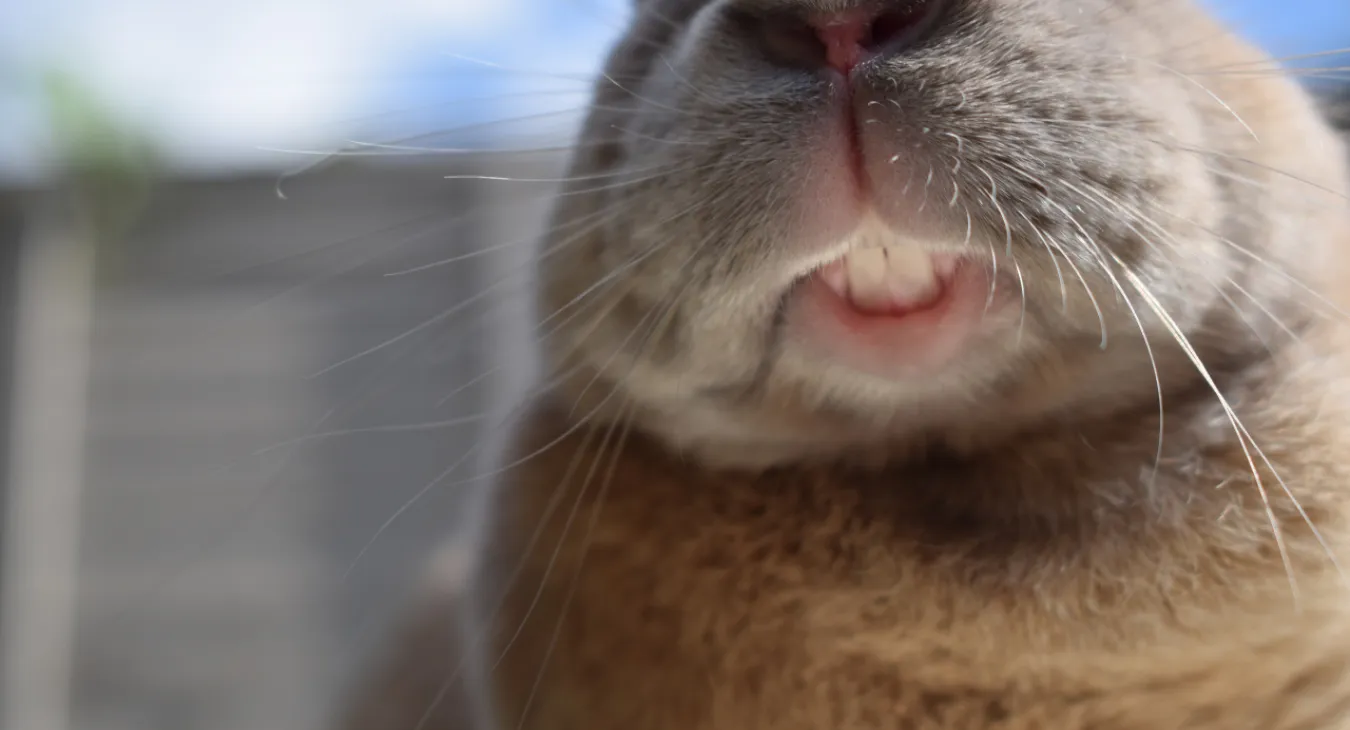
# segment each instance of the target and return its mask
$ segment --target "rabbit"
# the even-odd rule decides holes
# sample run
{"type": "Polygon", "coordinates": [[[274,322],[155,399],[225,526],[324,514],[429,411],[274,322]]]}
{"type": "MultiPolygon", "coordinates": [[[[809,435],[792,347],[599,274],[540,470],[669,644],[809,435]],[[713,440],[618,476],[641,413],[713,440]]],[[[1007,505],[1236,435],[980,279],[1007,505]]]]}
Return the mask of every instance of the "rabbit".
{"type": "Polygon", "coordinates": [[[1342,568],[1350,533],[1350,223],[1345,146],[1308,91],[1193,0],[636,0],[631,23],[608,57],[534,262],[542,375],[512,421],[464,568],[420,609],[386,665],[353,696],[344,727],[354,730],[965,730],[1350,729],[1350,603],[1342,568]]]}

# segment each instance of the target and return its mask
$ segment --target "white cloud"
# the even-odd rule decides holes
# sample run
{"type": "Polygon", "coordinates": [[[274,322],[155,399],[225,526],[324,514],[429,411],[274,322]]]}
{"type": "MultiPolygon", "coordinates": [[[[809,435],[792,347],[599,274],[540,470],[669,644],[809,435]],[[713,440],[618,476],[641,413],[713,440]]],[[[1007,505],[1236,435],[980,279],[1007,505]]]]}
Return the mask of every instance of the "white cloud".
{"type": "MultiPolygon", "coordinates": [[[[333,121],[370,112],[360,107],[409,47],[433,38],[450,52],[461,44],[497,37],[509,42],[512,26],[541,0],[319,0],[233,0],[227,3],[184,2],[180,0],[46,0],[0,4],[0,43],[11,64],[31,71],[54,65],[78,75],[118,111],[159,138],[171,154],[191,163],[224,160],[244,164],[273,155],[258,151],[258,146],[312,145],[324,136],[341,136],[333,121]]],[[[36,147],[18,136],[24,133],[12,127],[0,130],[0,150],[34,153],[36,147]]]]}
{"type": "Polygon", "coordinates": [[[392,21],[397,22],[425,23],[449,29],[458,29],[465,33],[479,34],[485,32],[493,32],[509,26],[513,19],[528,9],[526,0],[397,0],[394,4],[392,21]]]}

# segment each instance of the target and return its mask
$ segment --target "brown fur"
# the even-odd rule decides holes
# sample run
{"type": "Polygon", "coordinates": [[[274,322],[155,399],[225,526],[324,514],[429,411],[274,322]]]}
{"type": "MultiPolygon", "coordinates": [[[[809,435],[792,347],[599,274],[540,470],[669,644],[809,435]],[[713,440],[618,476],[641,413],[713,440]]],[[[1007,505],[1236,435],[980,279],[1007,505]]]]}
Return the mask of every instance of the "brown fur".
{"type": "MultiPolygon", "coordinates": [[[[1176,423],[1157,474],[1136,467],[1153,461],[1156,414],[1047,429],[977,462],[944,461],[870,473],[831,468],[711,477],[634,435],[620,453],[612,481],[563,486],[582,514],[565,535],[562,514],[550,519],[540,545],[562,545],[550,572],[551,550],[532,551],[499,625],[527,627],[505,657],[503,708],[521,708],[542,671],[543,682],[523,728],[967,728],[1332,728],[1350,717],[1350,630],[1340,579],[1286,497],[1273,499],[1294,563],[1301,603],[1296,605],[1257,490],[1235,439],[1203,392],[1167,411],[1176,423]],[[1092,488],[1115,492],[1121,479],[1131,480],[1132,498],[1114,503],[1092,488]],[[527,620],[524,611],[541,582],[548,587],[527,620]],[[559,638],[546,669],[541,669],[556,629],[559,638]]],[[[1346,533],[1346,402],[1316,403],[1283,389],[1323,385],[1344,362],[1308,358],[1286,385],[1281,362],[1230,391],[1292,396],[1243,410],[1249,428],[1337,549],[1346,533]]],[[[519,545],[534,528],[572,460],[609,462],[603,434],[576,434],[529,465],[504,500],[500,545],[519,545]]],[[[538,412],[526,447],[551,441],[569,425],[561,413],[538,412]]],[[[519,711],[507,710],[502,727],[520,725],[519,711]]],[[[513,565],[520,557],[508,550],[497,559],[513,565]]]]}
{"type": "MultiPolygon", "coordinates": [[[[904,98],[893,134],[907,141],[919,124],[946,124],[974,165],[1009,154],[998,202],[980,209],[978,181],[951,174],[954,204],[971,205],[976,236],[1014,245],[1026,273],[1026,333],[991,322],[988,338],[944,371],[919,382],[866,379],[789,341],[765,342],[770,320],[803,262],[786,251],[810,220],[783,215],[797,200],[783,185],[813,172],[796,152],[815,143],[808,118],[819,88],[807,83],[727,107],[788,77],[759,65],[717,10],[848,6],[854,0],[648,0],[610,64],[547,241],[562,251],[540,271],[545,312],[560,312],[580,298],[599,305],[544,343],[550,379],[516,427],[474,580],[460,587],[465,621],[453,652],[438,639],[395,660],[377,692],[362,696],[350,730],[444,730],[474,721],[503,730],[857,730],[978,728],[1272,730],[1350,728],[1350,604],[1340,569],[1350,534],[1350,328],[1344,315],[1350,257],[1344,152],[1303,92],[1280,74],[1182,74],[1264,60],[1183,0],[950,0],[972,15],[949,30],[961,42],[917,48],[860,91],[904,98]],[[652,139],[707,144],[709,163],[691,180],[674,167],[648,183],[588,192],[596,174],[657,167],[675,153],[652,139]],[[1037,236],[1120,257],[1087,269],[1082,289],[1061,292],[1037,236]],[[1081,229],[1053,216],[1031,224],[1046,201],[1075,201],[1086,214],[1081,229]],[[641,226],[693,200],[700,215],[651,230],[641,226]],[[778,149],[757,170],[719,166],[726,157],[778,149]],[[1088,297],[1095,290],[1114,344],[1102,350],[1088,297]],[[584,236],[566,229],[609,206],[621,212],[584,236]],[[984,113],[975,121],[944,105],[959,91],[984,113]],[[482,697],[457,677],[490,677],[491,703],[468,707],[482,697]],[[1150,61],[1132,66],[1096,46],[1114,43],[1150,61]],[[1027,229],[980,215],[1026,213],[1027,229]],[[1173,218],[1145,216],[1130,205],[1169,207],[1173,218]],[[1127,207],[1091,202],[1093,190],[1127,207]],[[702,253],[697,240],[727,243],[702,253]],[[1139,288],[1110,286],[1133,275],[1139,288]],[[435,725],[417,723],[435,705],[435,725]]],[[[913,166],[949,159],[934,135],[914,145],[913,166]]],[[[951,244],[950,219],[914,218],[934,242],[951,244]]]]}
{"type": "MultiPolygon", "coordinates": [[[[1350,622],[1339,576],[1287,498],[1273,499],[1294,565],[1298,604],[1273,541],[1265,508],[1236,441],[1203,391],[1167,411],[1176,424],[1157,474],[1136,469],[1154,457],[1155,412],[1029,434],[991,458],[974,463],[945,460],[879,472],[830,467],[749,475],[709,475],[634,434],[617,450],[618,431],[579,431],[524,464],[504,495],[489,575],[503,576],[525,566],[508,590],[493,647],[501,648],[520,626],[500,671],[503,708],[521,708],[540,682],[525,722],[508,709],[499,726],[535,728],[1168,728],[1273,730],[1342,727],[1350,718],[1350,622]],[[1068,487],[1111,483],[1134,471],[1134,498],[1119,504],[1068,487]],[[595,463],[614,476],[583,480],[595,463]]],[[[1295,363],[1279,362],[1243,377],[1230,392],[1263,394],[1242,412],[1250,429],[1335,549],[1346,534],[1346,393],[1331,391],[1322,403],[1295,395],[1335,377],[1345,357],[1328,356],[1321,331],[1295,363]]],[[[359,706],[393,715],[353,717],[352,730],[409,730],[434,706],[427,730],[462,727],[467,717],[459,684],[432,706],[444,682],[463,669],[446,634],[447,616],[425,612],[399,646],[408,653],[359,706]]],[[[544,407],[533,415],[520,449],[529,454],[569,430],[566,415],[544,407]]]]}

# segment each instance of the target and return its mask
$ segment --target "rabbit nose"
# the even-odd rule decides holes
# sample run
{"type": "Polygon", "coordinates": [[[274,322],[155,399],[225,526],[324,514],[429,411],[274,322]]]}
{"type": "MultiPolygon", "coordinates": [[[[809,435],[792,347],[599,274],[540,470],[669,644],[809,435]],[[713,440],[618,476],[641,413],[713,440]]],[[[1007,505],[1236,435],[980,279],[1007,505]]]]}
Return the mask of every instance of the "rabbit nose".
{"type": "Polygon", "coordinates": [[[905,2],[827,13],[795,12],[785,11],[744,18],[742,23],[753,35],[766,58],[777,65],[810,69],[829,68],[846,75],[871,58],[899,52],[920,38],[939,0],[909,0],[905,2]]]}

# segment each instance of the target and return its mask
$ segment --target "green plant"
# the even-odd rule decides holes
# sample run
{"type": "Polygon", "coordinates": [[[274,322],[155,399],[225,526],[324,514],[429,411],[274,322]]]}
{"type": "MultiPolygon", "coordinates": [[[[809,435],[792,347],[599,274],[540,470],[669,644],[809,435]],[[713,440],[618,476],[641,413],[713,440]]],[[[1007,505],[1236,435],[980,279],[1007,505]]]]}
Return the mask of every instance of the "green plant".
{"type": "Polygon", "coordinates": [[[51,131],[58,186],[72,198],[101,254],[123,241],[126,233],[148,204],[157,165],[153,146],[130,125],[117,118],[94,92],[73,75],[59,71],[50,71],[40,79],[51,131]]]}

